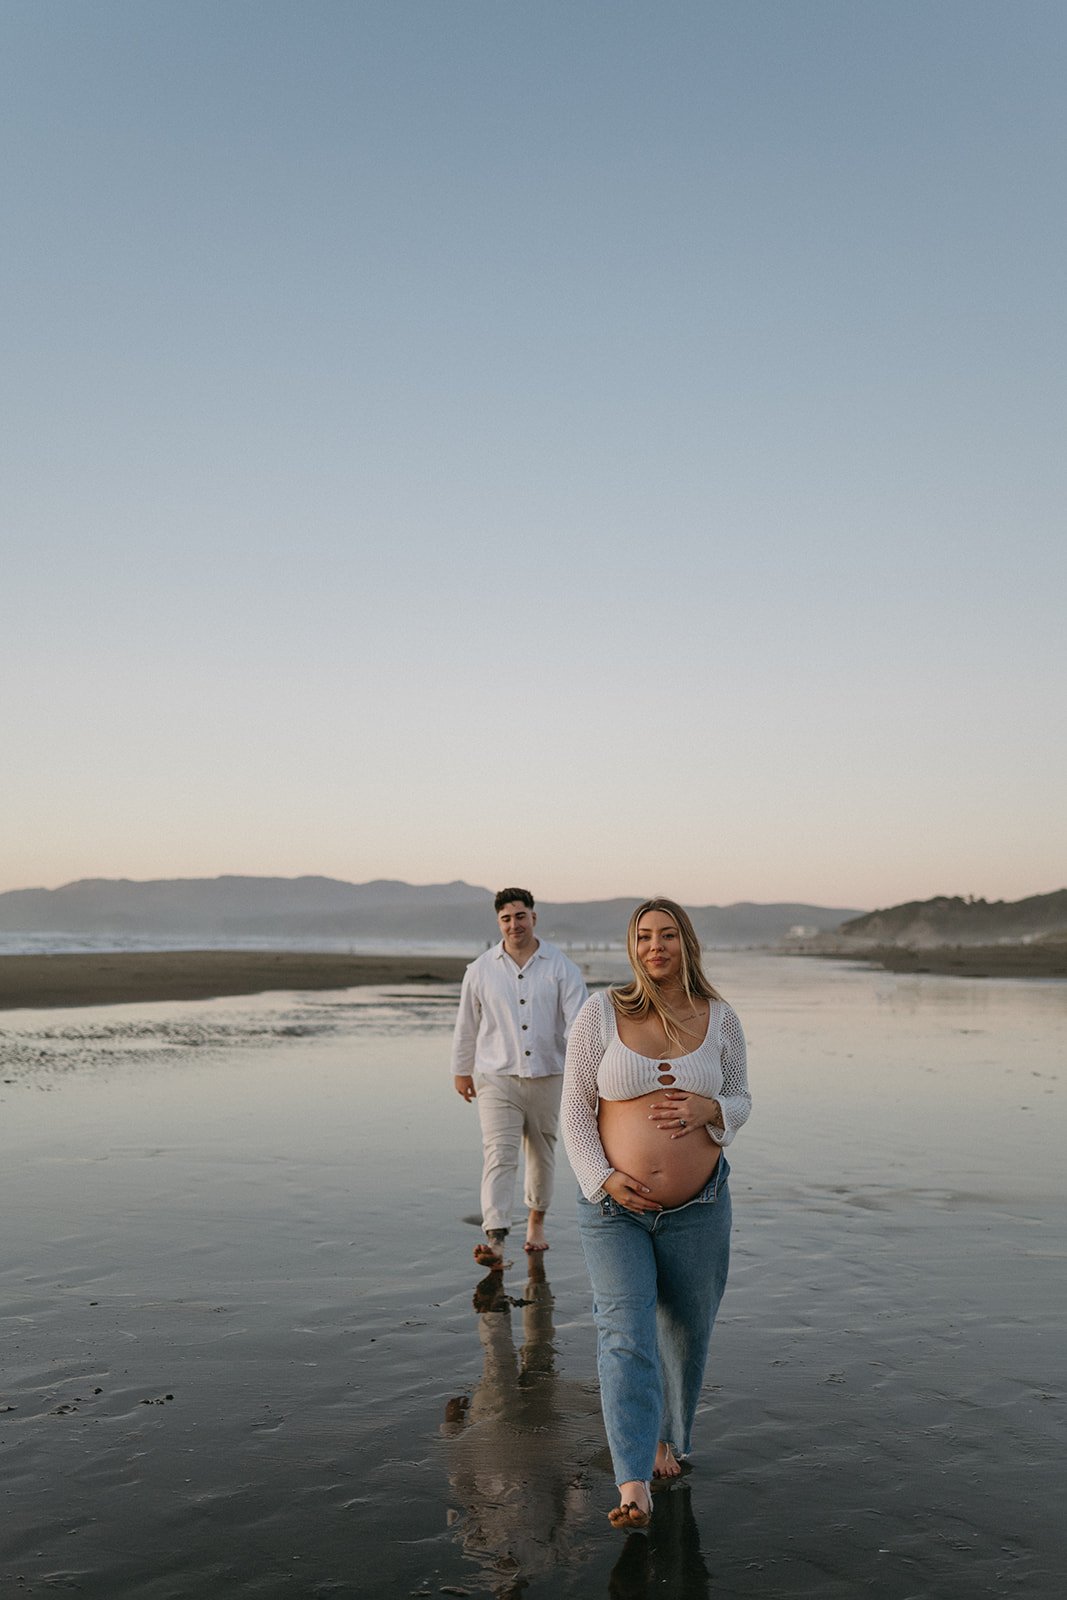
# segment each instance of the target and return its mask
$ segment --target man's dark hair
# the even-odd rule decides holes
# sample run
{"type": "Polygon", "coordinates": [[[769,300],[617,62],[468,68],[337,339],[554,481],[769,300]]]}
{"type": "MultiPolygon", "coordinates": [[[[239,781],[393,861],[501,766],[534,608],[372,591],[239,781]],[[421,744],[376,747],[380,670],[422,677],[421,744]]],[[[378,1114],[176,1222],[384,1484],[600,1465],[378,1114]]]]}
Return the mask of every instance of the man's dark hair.
{"type": "Polygon", "coordinates": [[[505,905],[516,901],[520,902],[530,909],[534,909],[534,898],[529,890],[523,888],[509,887],[500,890],[494,897],[494,910],[498,914],[505,905]]]}

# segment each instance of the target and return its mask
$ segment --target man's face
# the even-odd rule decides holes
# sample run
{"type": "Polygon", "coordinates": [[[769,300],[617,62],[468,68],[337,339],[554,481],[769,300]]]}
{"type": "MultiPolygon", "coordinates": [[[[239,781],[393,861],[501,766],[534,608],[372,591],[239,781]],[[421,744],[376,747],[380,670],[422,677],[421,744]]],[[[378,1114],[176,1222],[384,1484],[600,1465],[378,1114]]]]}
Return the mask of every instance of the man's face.
{"type": "Polygon", "coordinates": [[[505,948],[509,953],[522,952],[533,944],[536,912],[520,901],[513,901],[505,904],[496,915],[503,936],[505,948]]]}

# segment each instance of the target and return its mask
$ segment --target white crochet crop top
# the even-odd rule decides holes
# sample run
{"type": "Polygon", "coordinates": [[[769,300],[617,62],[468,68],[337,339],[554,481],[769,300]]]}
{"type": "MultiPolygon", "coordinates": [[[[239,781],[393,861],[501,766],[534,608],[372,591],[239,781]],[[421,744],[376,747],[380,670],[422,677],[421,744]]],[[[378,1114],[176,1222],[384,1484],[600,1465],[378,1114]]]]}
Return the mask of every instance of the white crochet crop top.
{"type": "MultiPolygon", "coordinates": [[[[606,1157],[599,1135],[597,1108],[600,1100],[616,1101],[637,1098],[658,1089],[661,1058],[649,1058],[630,1049],[619,1039],[614,1006],[606,992],[596,992],[586,1001],[576,1017],[569,1036],[564,1077],[561,1124],[568,1156],[585,1198],[595,1203],[605,1198],[603,1183],[614,1169],[606,1157]]],[[[751,1097],[748,1090],[745,1039],[737,1014],[724,1002],[712,1002],[706,1037],[696,1051],[669,1060],[676,1087],[716,1099],[721,1107],[724,1128],[706,1125],[711,1140],[726,1146],[750,1115],[751,1097]]]]}

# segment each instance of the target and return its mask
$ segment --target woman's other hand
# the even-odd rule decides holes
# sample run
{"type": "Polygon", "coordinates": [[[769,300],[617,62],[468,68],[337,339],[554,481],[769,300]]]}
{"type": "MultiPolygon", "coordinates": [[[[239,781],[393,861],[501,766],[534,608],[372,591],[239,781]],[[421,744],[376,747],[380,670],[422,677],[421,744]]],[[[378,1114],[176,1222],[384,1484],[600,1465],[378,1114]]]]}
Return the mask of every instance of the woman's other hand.
{"type": "Polygon", "coordinates": [[[603,1187],[606,1193],[620,1205],[629,1210],[637,1212],[648,1211],[659,1211],[663,1209],[659,1203],[647,1198],[651,1191],[635,1178],[616,1169],[604,1180],[603,1187]]]}
{"type": "Polygon", "coordinates": [[[673,1139],[685,1137],[709,1124],[721,1129],[724,1124],[720,1105],[717,1099],[675,1089],[666,1089],[661,1099],[652,1104],[649,1109],[649,1120],[673,1139]]]}

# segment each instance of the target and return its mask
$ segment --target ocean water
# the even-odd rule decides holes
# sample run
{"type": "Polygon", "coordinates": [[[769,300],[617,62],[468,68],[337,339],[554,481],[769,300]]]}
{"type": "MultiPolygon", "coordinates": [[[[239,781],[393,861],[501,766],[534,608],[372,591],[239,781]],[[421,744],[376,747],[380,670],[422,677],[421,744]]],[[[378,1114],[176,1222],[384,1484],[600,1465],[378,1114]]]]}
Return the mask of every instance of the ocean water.
{"type": "MultiPolygon", "coordinates": [[[[0,1020],[0,1336],[0,1588],[17,1595],[76,1593],[104,1600],[469,1594],[530,1597],[800,1597],[1060,1600],[1067,1553],[1058,1488],[1064,1451],[1066,1201],[1060,1168],[1067,1129],[1067,984],[890,976],[859,967],[737,952],[712,956],[713,976],[741,1014],[749,1041],[754,1116],[730,1150],[735,1227],[732,1276],[712,1345],[692,1472],[658,1497],[650,1535],[619,1536],[605,1522],[613,1491],[599,1415],[589,1297],[564,1161],[543,1272],[516,1253],[500,1295],[481,1285],[472,1260],[480,1148],[475,1113],[453,1093],[447,1059],[456,988],[429,986],[4,1015],[0,1020]]],[[[588,956],[591,977],[613,977],[619,957],[588,956]]]]}

